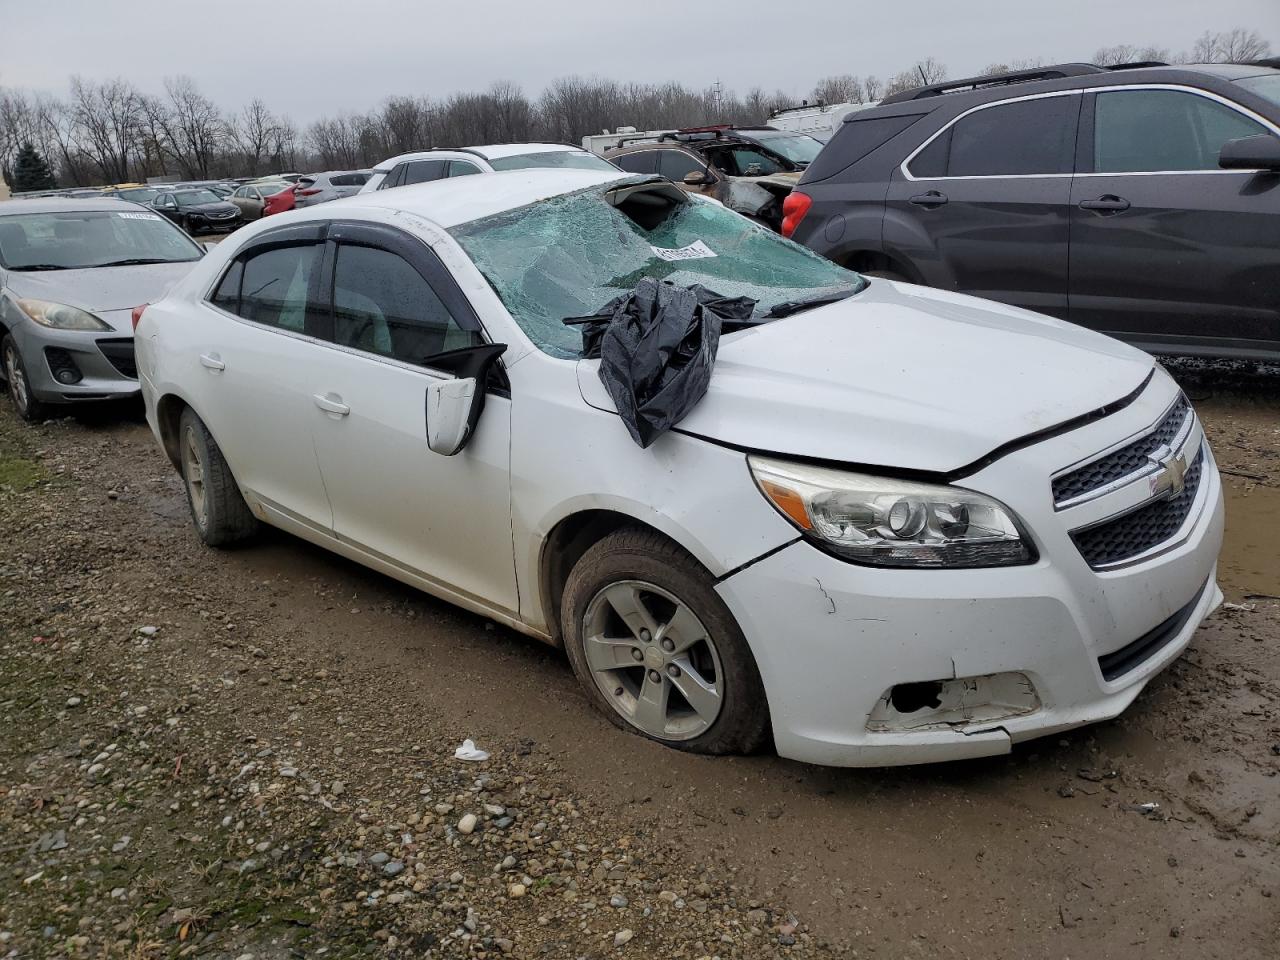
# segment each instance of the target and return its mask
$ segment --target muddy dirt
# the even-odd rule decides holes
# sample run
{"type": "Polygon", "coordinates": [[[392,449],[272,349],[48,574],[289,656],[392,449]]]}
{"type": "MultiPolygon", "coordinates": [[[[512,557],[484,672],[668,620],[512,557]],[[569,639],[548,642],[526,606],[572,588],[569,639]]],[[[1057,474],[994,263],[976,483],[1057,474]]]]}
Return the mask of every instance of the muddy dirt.
{"type": "Polygon", "coordinates": [[[820,770],[768,756],[708,759],[679,754],[619,731],[591,711],[559,653],[280,533],[229,553],[203,549],[190,531],[180,485],[137,417],[97,416],[28,427],[0,412],[0,623],[6,679],[0,690],[0,837],[7,866],[0,880],[0,927],[14,956],[288,956],[380,950],[396,956],[703,957],[1063,957],[1276,958],[1280,934],[1280,531],[1280,402],[1259,391],[1196,397],[1228,487],[1228,538],[1219,575],[1233,607],[1214,615],[1181,658],[1119,720],[1019,747],[1007,758],[883,771],[820,770]],[[485,819],[477,847],[452,822],[475,790],[543,819],[577,863],[522,877],[538,837],[510,843],[485,819]],[[253,853],[263,836],[290,850],[370,851],[412,832],[420,889],[381,878],[365,858],[348,869],[253,853]],[[113,738],[144,759],[115,794],[85,773],[113,738]],[[451,755],[465,735],[493,752],[496,784],[478,788],[451,755]],[[112,854],[120,836],[84,813],[128,821],[135,842],[112,854]],[[243,764],[285,762],[293,772],[231,778],[243,764]],[[172,810],[184,757],[195,781],[172,810]],[[217,863],[208,881],[188,879],[195,859],[217,863]],[[463,902],[482,919],[475,935],[462,933],[463,902]],[[172,838],[199,834],[197,859],[172,838]],[[521,862],[503,871],[495,864],[509,847],[521,862]],[[431,817],[441,796],[453,810],[431,817]]]}

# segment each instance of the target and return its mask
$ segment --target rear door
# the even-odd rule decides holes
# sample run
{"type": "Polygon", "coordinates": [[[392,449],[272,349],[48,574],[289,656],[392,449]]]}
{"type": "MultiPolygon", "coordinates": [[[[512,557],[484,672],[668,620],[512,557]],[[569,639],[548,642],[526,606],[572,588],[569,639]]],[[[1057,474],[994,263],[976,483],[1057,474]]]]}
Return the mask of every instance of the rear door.
{"type": "Polygon", "coordinates": [[[309,371],[314,356],[326,350],[319,344],[327,318],[316,315],[322,248],[319,225],[308,224],[271,231],[243,251],[222,276],[203,308],[211,312],[210,323],[200,325],[191,353],[193,404],[224,453],[239,484],[281,518],[324,532],[331,528],[332,516],[310,437],[315,413],[309,371]]]}
{"type": "Polygon", "coordinates": [[[893,175],[887,195],[883,239],[885,250],[914,266],[927,285],[964,292],[1047,313],[1065,315],[1067,308],[1068,245],[1070,229],[1069,203],[1080,95],[1071,92],[1015,99],[981,106],[961,115],[913,153],[893,175]]]}
{"type": "Polygon", "coordinates": [[[1280,350],[1280,179],[1273,172],[1220,170],[1217,157],[1226,140],[1276,132],[1255,115],[1209,92],[1174,87],[1134,87],[1090,93],[1084,100],[1077,174],[1072,185],[1070,320],[1118,336],[1152,350],[1247,354],[1251,349],[1280,350]]]}

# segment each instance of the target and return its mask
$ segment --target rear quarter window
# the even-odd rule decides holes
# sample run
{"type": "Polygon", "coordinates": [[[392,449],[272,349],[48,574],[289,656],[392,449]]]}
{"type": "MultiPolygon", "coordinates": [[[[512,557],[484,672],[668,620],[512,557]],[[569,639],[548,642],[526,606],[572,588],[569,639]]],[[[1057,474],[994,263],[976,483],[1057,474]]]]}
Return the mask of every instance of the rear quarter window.
{"type": "Polygon", "coordinates": [[[825,179],[839,173],[865,157],[920,120],[925,113],[858,119],[844,122],[808,168],[804,177],[805,183],[825,179]]]}

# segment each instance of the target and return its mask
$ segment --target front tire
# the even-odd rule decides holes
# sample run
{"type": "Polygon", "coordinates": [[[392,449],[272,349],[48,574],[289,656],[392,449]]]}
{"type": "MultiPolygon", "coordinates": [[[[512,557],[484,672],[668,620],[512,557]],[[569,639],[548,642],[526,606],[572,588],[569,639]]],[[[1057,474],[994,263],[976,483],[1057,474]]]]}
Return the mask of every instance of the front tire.
{"type": "Polygon", "coordinates": [[[201,419],[188,407],[181,416],[179,426],[179,447],[181,471],[195,528],[205,544],[214,547],[228,546],[249,539],[257,532],[258,522],[245,502],[227,462],[201,419]]]}
{"type": "Polygon", "coordinates": [[[748,644],[733,616],[715,591],[712,576],[686,552],[656,532],[628,528],[609,535],[588,549],[572,570],[565,586],[561,611],[566,650],[575,673],[593,703],[618,726],[677,749],[706,754],[749,753],[761,748],[769,733],[769,714],[762,681],[748,644]]]}
{"type": "Polygon", "coordinates": [[[20,418],[28,422],[43,420],[47,414],[47,406],[32,395],[30,382],[22,356],[11,335],[6,335],[0,343],[0,360],[2,360],[10,397],[20,418]]]}

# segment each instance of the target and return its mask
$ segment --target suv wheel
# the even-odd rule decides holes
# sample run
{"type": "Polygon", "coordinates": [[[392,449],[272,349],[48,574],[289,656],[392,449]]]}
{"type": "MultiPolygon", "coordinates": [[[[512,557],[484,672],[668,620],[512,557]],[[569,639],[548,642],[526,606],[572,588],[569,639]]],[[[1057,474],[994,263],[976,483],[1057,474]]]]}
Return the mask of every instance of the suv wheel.
{"type": "Polygon", "coordinates": [[[759,748],[766,739],[770,723],[764,691],[753,656],[738,625],[714,589],[714,580],[693,558],[660,535],[648,531],[622,530],[605,538],[586,551],[569,576],[562,601],[562,620],[569,659],[588,696],[615,724],[672,747],[698,753],[749,753],[759,748]]]}
{"type": "Polygon", "coordinates": [[[45,404],[35,398],[32,394],[23,359],[11,335],[6,335],[0,345],[0,355],[3,361],[4,373],[11,399],[18,414],[22,419],[29,422],[44,419],[47,411],[45,404]]]}
{"type": "Polygon", "coordinates": [[[179,427],[180,466],[194,524],[202,540],[209,546],[227,546],[247,539],[257,532],[258,522],[246,504],[228,465],[202,420],[188,407],[181,416],[179,427]]]}

